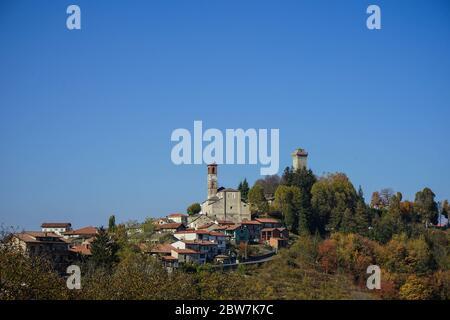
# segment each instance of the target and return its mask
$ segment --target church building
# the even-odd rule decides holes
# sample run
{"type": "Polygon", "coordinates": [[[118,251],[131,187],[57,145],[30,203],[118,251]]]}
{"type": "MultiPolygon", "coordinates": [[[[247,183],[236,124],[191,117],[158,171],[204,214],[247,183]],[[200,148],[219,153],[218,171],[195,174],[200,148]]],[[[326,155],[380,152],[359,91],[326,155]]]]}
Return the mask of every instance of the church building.
{"type": "Polygon", "coordinates": [[[217,164],[210,164],[207,168],[208,172],[207,179],[208,192],[207,193],[207,198],[201,205],[203,214],[215,220],[223,220],[232,221],[236,223],[239,223],[244,220],[251,220],[250,208],[248,204],[241,200],[241,192],[237,190],[229,188],[218,188],[217,173],[217,164]]]}

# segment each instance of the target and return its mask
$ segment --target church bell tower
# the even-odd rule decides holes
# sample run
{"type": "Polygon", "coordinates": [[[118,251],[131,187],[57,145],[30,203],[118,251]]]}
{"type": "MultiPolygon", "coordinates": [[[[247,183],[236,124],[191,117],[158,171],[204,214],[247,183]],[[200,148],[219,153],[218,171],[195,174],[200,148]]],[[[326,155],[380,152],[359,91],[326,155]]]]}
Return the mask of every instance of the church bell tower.
{"type": "Polygon", "coordinates": [[[217,186],[217,164],[213,163],[214,164],[209,164],[207,167],[208,173],[207,177],[208,191],[208,199],[212,198],[212,197],[216,196],[218,187],[217,186]]]}

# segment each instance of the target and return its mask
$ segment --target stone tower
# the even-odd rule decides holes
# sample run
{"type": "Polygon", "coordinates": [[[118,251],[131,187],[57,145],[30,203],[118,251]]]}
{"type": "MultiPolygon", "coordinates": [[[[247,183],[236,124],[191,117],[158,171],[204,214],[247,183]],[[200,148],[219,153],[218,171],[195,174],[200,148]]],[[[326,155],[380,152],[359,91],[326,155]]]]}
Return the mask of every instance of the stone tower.
{"type": "Polygon", "coordinates": [[[301,168],[307,168],[307,158],[308,154],[305,149],[298,148],[292,153],[293,165],[294,171],[295,171],[301,168]]]}
{"type": "Polygon", "coordinates": [[[208,173],[207,177],[208,191],[208,195],[207,199],[210,199],[216,196],[218,187],[217,186],[217,164],[213,163],[214,164],[209,164],[207,167],[208,173]]]}

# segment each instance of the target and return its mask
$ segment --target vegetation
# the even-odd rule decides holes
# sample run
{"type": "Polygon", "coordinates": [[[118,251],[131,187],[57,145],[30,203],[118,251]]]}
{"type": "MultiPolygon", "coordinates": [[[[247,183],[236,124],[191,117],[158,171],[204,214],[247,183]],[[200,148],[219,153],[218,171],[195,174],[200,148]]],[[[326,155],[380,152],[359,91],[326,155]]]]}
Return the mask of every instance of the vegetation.
{"type": "Polygon", "coordinates": [[[250,188],[249,190],[249,185],[246,179],[243,180],[243,181],[239,183],[238,188],[238,189],[241,193],[241,197],[242,201],[247,202],[248,200],[248,195],[250,188]]]}
{"type": "MultiPolygon", "coordinates": [[[[281,178],[271,177],[257,181],[248,192],[248,200],[253,213],[278,213],[292,234],[291,247],[280,250],[273,260],[260,266],[242,266],[232,271],[225,271],[211,265],[198,266],[188,265],[168,273],[155,258],[138,249],[139,244],[172,241],[171,234],[156,240],[153,221],[149,218],[139,226],[140,231],[130,235],[130,228],[137,228],[135,222],[110,226],[109,230],[101,229],[92,244],[92,257],[82,264],[82,290],[67,290],[64,281],[45,260],[24,255],[8,245],[0,245],[0,299],[263,299],[450,299],[450,230],[436,228],[439,213],[448,217],[449,207],[448,200],[437,203],[432,189],[426,188],[416,193],[414,201],[404,200],[402,194],[387,188],[373,193],[370,203],[366,204],[361,186],[357,191],[344,173],[329,174],[318,178],[309,170],[302,169],[294,171],[288,167],[281,178]],[[381,290],[368,290],[366,286],[368,265],[378,265],[381,269],[381,290]],[[268,195],[273,195],[273,203],[269,206],[268,195]]],[[[251,254],[252,247],[243,246],[238,249],[242,256],[251,254]]],[[[240,185],[240,191],[247,188],[245,179],[240,185]]]]}
{"type": "Polygon", "coordinates": [[[198,214],[201,210],[201,205],[198,203],[194,203],[190,205],[187,209],[188,216],[189,215],[193,215],[198,214]]]}

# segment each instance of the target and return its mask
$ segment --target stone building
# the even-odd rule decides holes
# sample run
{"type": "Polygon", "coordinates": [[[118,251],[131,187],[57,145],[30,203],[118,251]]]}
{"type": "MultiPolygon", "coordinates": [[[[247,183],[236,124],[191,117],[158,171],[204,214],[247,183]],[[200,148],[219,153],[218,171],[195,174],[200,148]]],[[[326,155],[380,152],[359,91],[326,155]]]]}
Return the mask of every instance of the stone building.
{"type": "Polygon", "coordinates": [[[73,256],[69,250],[69,242],[61,236],[51,232],[28,231],[24,231],[20,233],[16,233],[9,236],[6,243],[12,246],[26,255],[32,257],[41,257],[46,259],[51,262],[51,263],[56,270],[61,273],[65,272],[66,267],[71,264],[73,256]]]}
{"type": "Polygon", "coordinates": [[[44,232],[54,233],[58,235],[62,235],[64,233],[72,230],[71,223],[65,222],[62,223],[58,222],[53,222],[49,223],[47,222],[43,222],[41,226],[41,231],[44,232]]]}
{"type": "Polygon", "coordinates": [[[294,151],[291,155],[292,155],[293,163],[293,167],[294,171],[299,170],[297,169],[303,168],[307,169],[307,161],[308,153],[303,149],[299,148],[295,150],[294,151]]]}
{"type": "Polygon", "coordinates": [[[210,164],[208,167],[207,185],[208,185],[207,199],[201,204],[203,214],[216,220],[226,220],[238,223],[244,220],[250,220],[251,217],[249,205],[241,200],[241,192],[237,190],[228,188],[218,188],[217,171],[217,164],[210,164]]]}

